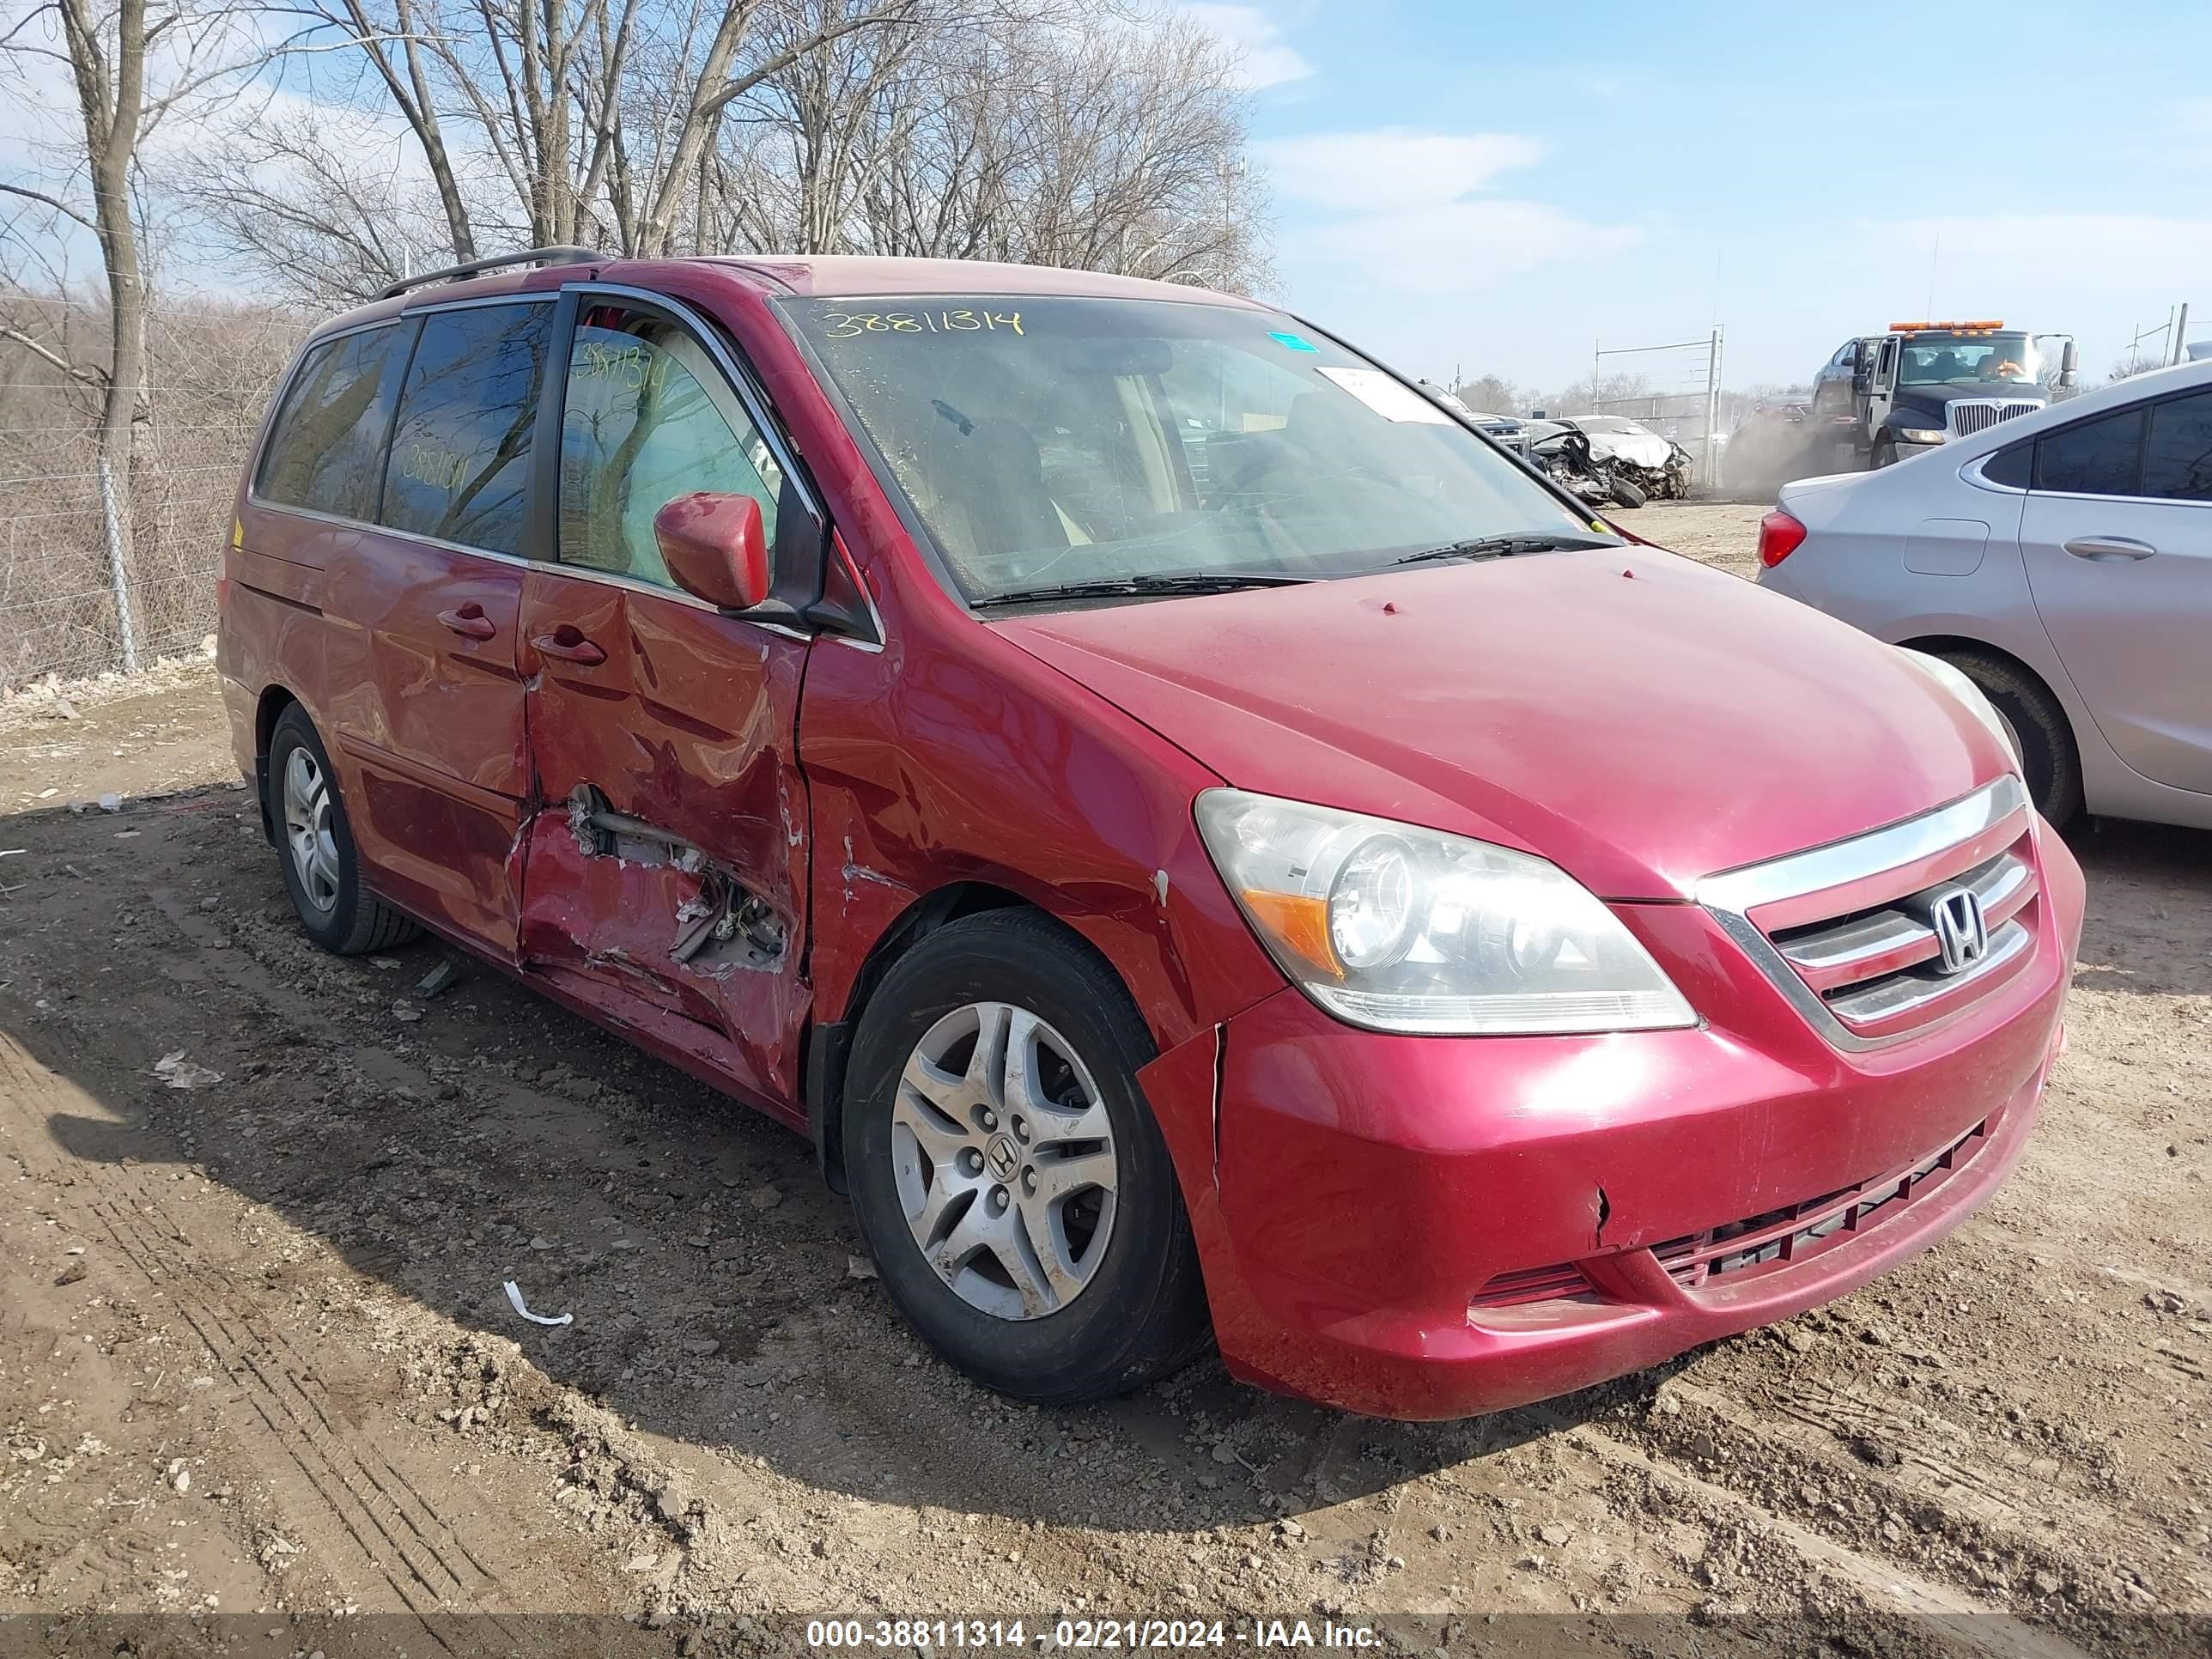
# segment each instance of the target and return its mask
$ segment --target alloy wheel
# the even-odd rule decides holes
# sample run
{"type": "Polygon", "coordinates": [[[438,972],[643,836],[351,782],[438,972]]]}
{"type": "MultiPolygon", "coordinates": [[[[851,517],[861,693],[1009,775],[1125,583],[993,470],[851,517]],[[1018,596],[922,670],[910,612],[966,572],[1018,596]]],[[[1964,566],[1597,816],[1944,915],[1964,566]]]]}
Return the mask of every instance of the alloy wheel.
{"type": "Polygon", "coordinates": [[[939,1018],[919,1041],[901,1074],[891,1113],[891,1170],[913,1239],[941,1280],[977,1310],[1009,1321],[1041,1318],[1066,1306],[1088,1287],[1106,1253],[1115,1214],[1118,1165],[1110,1119],[1099,1090],[1065,1037],[1028,1010],[1002,1001],[966,1004],[939,1018]]]}
{"type": "Polygon", "coordinates": [[[327,780],[312,752],[303,746],[292,749],[285,763],[283,796],[286,844],[301,891],[311,906],[319,913],[329,913],[338,901],[339,866],[332,823],[332,801],[327,780]]]}

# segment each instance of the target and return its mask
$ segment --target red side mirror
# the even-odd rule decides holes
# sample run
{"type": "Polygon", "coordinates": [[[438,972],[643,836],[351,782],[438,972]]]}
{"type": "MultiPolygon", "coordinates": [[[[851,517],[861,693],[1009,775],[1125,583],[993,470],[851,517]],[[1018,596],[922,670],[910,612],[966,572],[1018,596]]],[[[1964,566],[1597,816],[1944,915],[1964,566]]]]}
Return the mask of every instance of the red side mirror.
{"type": "Polygon", "coordinates": [[[653,521],[657,546],[669,573],[684,591],[719,608],[742,611],[761,605],[769,594],[770,577],[763,515],[758,501],[750,495],[701,491],[678,497],[660,507],[653,521]]]}

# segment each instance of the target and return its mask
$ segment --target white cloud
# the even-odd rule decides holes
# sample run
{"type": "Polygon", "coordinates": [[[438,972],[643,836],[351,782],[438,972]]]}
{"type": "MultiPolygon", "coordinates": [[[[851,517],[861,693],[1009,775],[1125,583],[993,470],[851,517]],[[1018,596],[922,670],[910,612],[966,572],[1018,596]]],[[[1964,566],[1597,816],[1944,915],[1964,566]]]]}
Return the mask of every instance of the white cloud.
{"type": "Polygon", "coordinates": [[[1454,134],[1391,127],[1367,131],[1310,135],[1260,142],[1254,149],[1270,168],[1277,193],[1340,211],[1356,212],[1406,209],[1450,203],[1486,185],[1500,173],[1531,165],[1544,153],[1539,141],[1522,135],[1486,133],[1454,134]]]}
{"type": "Polygon", "coordinates": [[[1277,195],[1321,210],[1279,233],[1279,246],[1294,265],[1346,270],[1381,292],[1448,294],[1562,260],[1609,255],[1638,238],[1635,229],[1593,224],[1548,204],[1480,194],[1503,174],[1535,164],[1546,152],[1541,142],[1522,134],[1444,132],[1394,127],[1278,138],[1255,145],[1277,195]]]}
{"type": "Polygon", "coordinates": [[[1634,228],[1594,225],[1548,204],[1517,200],[1475,199],[1356,216],[1292,231],[1282,237],[1284,249],[1301,263],[1352,267],[1384,290],[1439,295],[1456,292],[1550,264],[1609,258],[1638,238],[1634,228]]]}
{"type": "Polygon", "coordinates": [[[1285,41],[1281,27],[1259,6],[1247,3],[1227,3],[1218,0],[1194,0],[1180,8],[1196,22],[1229,45],[1238,56],[1238,79],[1247,88],[1256,90],[1310,76],[1316,72],[1313,65],[1285,41]]]}

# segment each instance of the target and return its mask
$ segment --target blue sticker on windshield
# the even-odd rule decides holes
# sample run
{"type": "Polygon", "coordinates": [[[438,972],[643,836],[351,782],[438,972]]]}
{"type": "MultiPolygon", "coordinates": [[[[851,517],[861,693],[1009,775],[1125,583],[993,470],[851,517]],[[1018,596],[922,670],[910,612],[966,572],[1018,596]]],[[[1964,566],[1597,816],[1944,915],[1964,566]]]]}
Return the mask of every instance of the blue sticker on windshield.
{"type": "Polygon", "coordinates": [[[1285,331],[1271,331],[1270,337],[1291,349],[1306,352],[1316,352],[1317,348],[1297,334],[1285,331]]]}

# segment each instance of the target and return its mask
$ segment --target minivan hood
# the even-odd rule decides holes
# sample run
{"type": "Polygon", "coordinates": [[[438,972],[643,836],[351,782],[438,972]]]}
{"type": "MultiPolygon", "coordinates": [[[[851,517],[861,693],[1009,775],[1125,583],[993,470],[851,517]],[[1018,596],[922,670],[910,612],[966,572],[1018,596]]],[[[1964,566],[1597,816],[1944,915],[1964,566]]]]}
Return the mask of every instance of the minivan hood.
{"type": "Polygon", "coordinates": [[[1002,618],[992,628],[1172,741],[1231,785],[1481,837],[1548,857],[1604,898],[1686,899],[1701,876],[1853,836],[1951,801],[1998,775],[2008,761],[1995,738],[1894,649],[1807,607],[1674,555],[1626,546],[1419,568],[1366,577],[1002,618]]]}

